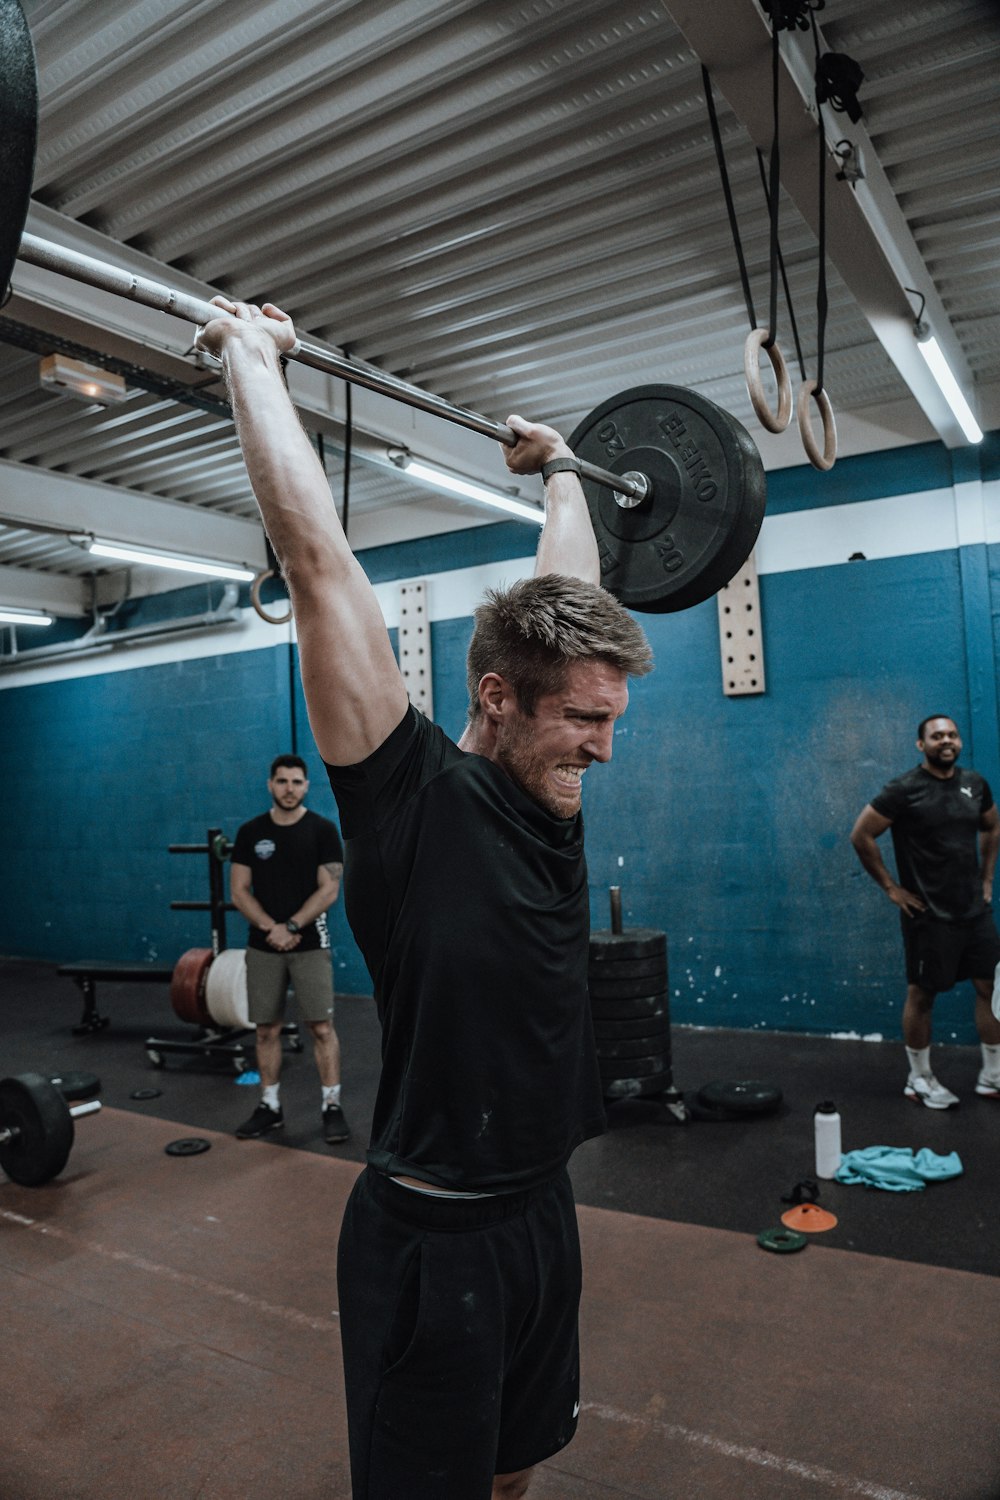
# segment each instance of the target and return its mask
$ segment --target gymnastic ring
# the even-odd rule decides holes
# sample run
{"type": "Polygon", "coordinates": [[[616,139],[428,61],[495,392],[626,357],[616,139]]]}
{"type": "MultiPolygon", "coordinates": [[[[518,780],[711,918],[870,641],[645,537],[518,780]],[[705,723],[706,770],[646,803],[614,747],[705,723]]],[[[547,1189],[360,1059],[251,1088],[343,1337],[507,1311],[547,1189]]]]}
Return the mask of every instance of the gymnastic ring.
{"type": "Polygon", "coordinates": [[[790,423],[792,411],[792,395],[791,384],[786,364],[776,341],[767,346],[768,329],[756,328],[749,333],[744,346],[744,371],[749,396],[757,417],[766,430],[776,434],[782,433],[790,423]],[[777,415],[771,411],[764,392],[760,371],[760,352],[763,347],[767,354],[776,380],[778,397],[777,415]]]}
{"type": "Polygon", "coordinates": [[[809,380],[802,383],[797,400],[797,419],[801,440],[807,457],[814,468],[826,472],[833,467],[837,456],[837,435],[833,409],[825,390],[817,390],[817,381],[809,380]],[[822,420],[824,443],[822,455],[819,450],[811,427],[809,406],[810,396],[816,401],[822,420]]]}
{"type": "Polygon", "coordinates": [[[286,613],[280,616],[268,614],[264,609],[260,600],[260,590],[263,583],[268,579],[275,576],[274,570],[269,569],[258,574],[254,579],[251,585],[250,594],[252,605],[259,617],[269,624],[282,625],[289,622],[292,617],[292,610],[290,604],[286,613]]]}

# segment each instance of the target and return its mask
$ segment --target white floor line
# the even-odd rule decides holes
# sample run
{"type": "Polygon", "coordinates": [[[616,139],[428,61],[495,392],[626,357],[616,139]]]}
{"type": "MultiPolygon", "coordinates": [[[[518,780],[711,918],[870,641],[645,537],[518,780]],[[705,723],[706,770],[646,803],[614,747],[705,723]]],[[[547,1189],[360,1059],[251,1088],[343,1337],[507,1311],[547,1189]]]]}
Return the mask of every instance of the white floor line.
{"type": "Polygon", "coordinates": [[[722,1456],[827,1486],[841,1495],[862,1497],[866,1500],[921,1500],[911,1491],[901,1492],[876,1483],[841,1474],[823,1467],[804,1463],[758,1448],[748,1447],[678,1425],[647,1419],[600,1403],[582,1402],[581,1411],[605,1421],[645,1429],[671,1439],[707,1449],[722,1456]]]}
{"type": "Polygon", "coordinates": [[[146,1274],[151,1274],[200,1292],[232,1302],[260,1314],[281,1319],[286,1323],[328,1334],[339,1319],[339,1312],[332,1310],[329,1316],[333,1323],[325,1319],[312,1317],[288,1306],[270,1303],[244,1291],[225,1286],[118,1249],[83,1240],[65,1231],[7,1210],[0,1210],[0,1220],[27,1228],[38,1234],[64,1242],[107,1260],[123,1264],[146,1274]]]}

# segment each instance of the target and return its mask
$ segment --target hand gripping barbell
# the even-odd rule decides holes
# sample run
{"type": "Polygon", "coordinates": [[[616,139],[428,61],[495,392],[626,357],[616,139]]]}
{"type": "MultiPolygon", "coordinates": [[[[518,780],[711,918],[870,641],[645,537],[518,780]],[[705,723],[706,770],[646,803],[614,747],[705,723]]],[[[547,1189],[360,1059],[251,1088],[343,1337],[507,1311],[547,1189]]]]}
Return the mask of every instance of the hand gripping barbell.
{"type": "Polygon", "coordinates": [[[54,1081],[36,1073],[27,1073],[0,1080],[0,1165],[9,1178],[20,1185],[33,1186],[44,1184],[59,1174],[68,1160],[74,1139],[74,1120],[100,1112],[101,1104],[97,1098],[70,1105],[54,1081]]]}
{"type": "MultiPolygon", "coordinates": [[[[654,384],[632,388],[606,401],[580,423],[568,441],[576,456],[601,558],[602,583],[628,607],[649,612],[669,612],[689,607],[711,597],[738,572],[754,546],[763,518],[767,484],[760,456],[749,434],[735,418],[705,398],[676,386],[654,384]]],[[[23,232],[30,201],[37,130],[37,77],[30,35],[17,0],[0,0],[3,165],[8,211],[0,225],[0,294],[7,287],[17,259],[200,325],[226,315],[209,302],[23,232]]],[[[514,447],[518,436],[507,426],[413,386],[377,368],[300,339],[289,358],[514,447]]]]}

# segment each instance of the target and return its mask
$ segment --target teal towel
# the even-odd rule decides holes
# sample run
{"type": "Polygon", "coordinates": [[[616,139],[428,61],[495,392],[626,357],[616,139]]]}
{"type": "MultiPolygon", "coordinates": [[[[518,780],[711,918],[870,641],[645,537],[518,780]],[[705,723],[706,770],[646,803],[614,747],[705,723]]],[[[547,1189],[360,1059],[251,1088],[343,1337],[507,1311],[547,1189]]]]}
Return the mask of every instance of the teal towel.
{"type": "Polygon", "coordinates": [[[874,1146],[844,1154],[835,1180],[847,1184],[861,1184],[890,1191],[902,1192],[923,1190],[927,1182],[944,1180],[961,1175],[964,1169],[956,1152],[940,1155],[925,1147],[915,1154],[910,1148],[897,1148],[886,1146],[874,1146]]]}

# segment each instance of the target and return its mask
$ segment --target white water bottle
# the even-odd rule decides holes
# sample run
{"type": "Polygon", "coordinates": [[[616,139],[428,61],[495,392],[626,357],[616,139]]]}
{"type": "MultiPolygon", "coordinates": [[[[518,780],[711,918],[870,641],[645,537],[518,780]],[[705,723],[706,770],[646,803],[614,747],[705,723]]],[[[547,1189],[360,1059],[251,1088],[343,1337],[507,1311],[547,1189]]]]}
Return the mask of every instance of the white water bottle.
{"type": "Polygon", "coordinates": [[[817,1178],[830,1179],[834,1178],[841,1164],[842,1156],[841,1133],[841,1118],[834,1103],[826,1101],[817,1105],[814,1117],[815,1137],[815,1167],[817,1178]]]}

